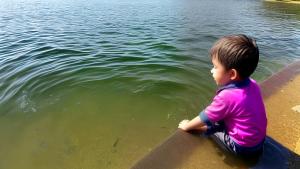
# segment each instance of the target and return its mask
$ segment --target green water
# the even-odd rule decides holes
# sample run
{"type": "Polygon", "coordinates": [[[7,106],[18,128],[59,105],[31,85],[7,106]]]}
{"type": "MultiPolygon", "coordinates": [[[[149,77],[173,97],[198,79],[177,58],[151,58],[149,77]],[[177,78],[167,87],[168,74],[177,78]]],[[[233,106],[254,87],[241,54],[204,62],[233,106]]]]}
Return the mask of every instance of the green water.
{"type": "Polygon", "coordinates": [[[216,88],[209,71],[211,67],[208,51],[211,46],[220,36],[236,33],[243,33],[256,37],[260,48],[261,61],[257,70],[253,77],[260,82],[283,66],[299,59],[300,34],[299,7],[266,3],[259,1],[245,1],[231,0],[227,1],[199,0],[184,1],[180,0],[146,1],[114,0],[66,1],[50,0],[46,2],[38,0],[2,0],[0,4],[0,146],[0,169],[69,168],[128,168],[176,130],[178,122],[185,118],[192,118],[208,104],[216,88]]]}

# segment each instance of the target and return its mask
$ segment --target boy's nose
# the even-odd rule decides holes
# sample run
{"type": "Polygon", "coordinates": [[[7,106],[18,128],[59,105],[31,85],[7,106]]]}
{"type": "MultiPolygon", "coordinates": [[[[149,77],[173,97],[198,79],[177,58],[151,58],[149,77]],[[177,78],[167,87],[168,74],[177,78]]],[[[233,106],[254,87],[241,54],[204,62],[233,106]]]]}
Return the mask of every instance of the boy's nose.
{"type": "Polygon", "coordinates": [[[213,74],[214,69],[212,68],[210,72],[213,74]]]}

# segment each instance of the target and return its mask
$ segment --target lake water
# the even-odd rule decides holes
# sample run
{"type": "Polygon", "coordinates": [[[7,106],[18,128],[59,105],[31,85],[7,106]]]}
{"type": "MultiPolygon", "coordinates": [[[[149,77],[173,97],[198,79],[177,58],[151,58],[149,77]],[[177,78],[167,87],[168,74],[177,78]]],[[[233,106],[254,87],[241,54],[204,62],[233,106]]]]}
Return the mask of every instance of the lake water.
{"type": "Polygon", "coordinates": [[[0,0],[0,7],[0,169],[69,169],[96,168],[115,169],[128,168],[176,130],[178,122],[185,118],[192,118],[208,104],[216,88],[210,73],[211,65],[208,50],[217,39],[223,35],[242,33],[255,37],[260,48],[261,58],[257,71],[252,77],[260,82],[284,66],[300,59],[300,6],[264,2],[259,0],[248,1],[244,0],[81,0],[46,0],[0,0]]]}

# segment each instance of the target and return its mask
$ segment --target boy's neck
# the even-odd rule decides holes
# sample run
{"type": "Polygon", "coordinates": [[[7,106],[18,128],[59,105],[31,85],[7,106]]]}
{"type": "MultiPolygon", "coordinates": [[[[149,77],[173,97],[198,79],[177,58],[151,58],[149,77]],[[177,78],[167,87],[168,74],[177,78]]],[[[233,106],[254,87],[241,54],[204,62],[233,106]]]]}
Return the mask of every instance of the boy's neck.
{"type": "Polygon", "coordinates": [[[250,82],[250,78],[249,77],[239,80],[231,81],[227,84],[222,86],[219,86],[217,92],[219,92],[225,89],[234,88],[241,88],[248,85],[250,82]]]}

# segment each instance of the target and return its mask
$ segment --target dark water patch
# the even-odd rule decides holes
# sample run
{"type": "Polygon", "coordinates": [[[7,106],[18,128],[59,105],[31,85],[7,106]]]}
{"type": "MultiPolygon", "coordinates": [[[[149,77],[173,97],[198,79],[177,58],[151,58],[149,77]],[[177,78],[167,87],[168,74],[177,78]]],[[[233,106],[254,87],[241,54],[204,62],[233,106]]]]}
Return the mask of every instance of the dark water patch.
{"type": "Polygon", "coordinates": [[[132,62],[136,63],[137,62],[141,62],[146,60],[146,58],[133,56],[118,56],[120,57],[116,57],[105,60],[108,61],[112,63],[119,63],[121,64],[125,62],[132,62]]]}
{"type": "Polygon", "coordinates": [[[35,38],[30,38],[26,39],[22,39],[16,42],[17,43],[21,45],[26,45],[31,43],[35,41],[37,39],[35,38]]]}
{"type": "Polygon", "coordinates": [[[110,58],[111,57],[118,57],[118,56],[122,57],[124,54],[124,52],[122,51],[117,50],[113,49],[107,49],[101,52],[102,55],[107,55],[105,56],[110,58]]]}
{"type": "Polygon", "coordinates": [[[145,86],[143,87],[142,85],[143,90],[139,90],[139,92],[147,92],[156,91],[156,93],[170,93],[175,91],[184,90],[189,87],[188,85],[179,81],[170,80],[172,79],[166,80],[168,79],[162,80],[155,80],[155,81],[147,79],[142,79],[144,80],[138,80],[143,83],[144,83],[145,86]]]}
{"type": "Polygon", "coordinates": [[[110,42],[111,41],[102,40],[97,42],[99,44],[109,44],[110,42]]]}
{"type": "Polygon", "coordinates": [[[54,57],[59,57],[64,58],[64,56],[83,56],[87,54],[88,53],[72,49],[65,49],[51,48],[53,49],[49,49],[45,51],[43,51],[38,54],[34,55],[35,60],[36,59],[39,59],[51,57],[56,58],[54,57]]]}
{"type": "Polygon", "coordinates": [[[28,54],[28,49],[25,48],[27,47],[22,47],[24,48],[20,48],[16,50],[12,49],[8,49],[3,51],[1,54],[0,59],[1,57],[0,63],[7,64],[11,64],[15,61],[17,61],[21,60],[25,58],[24,56],[27,52],[28,54]]]}
{"type": "Polygon", "coordinates": [[[137,38],[139,35],[136,33],[126,33],[125,36],[129,38],[137,38]]]}
{"type": "Polygon", "coordinates": [[[148,49],[150,49],[154,50],[154,49],[162,51],[174,51],[178,52],[181,50],[176,47],[164,42],[158,42],[160,43],[156,43],[149,45],[147,46],[149,46],[148,49]]]}
{"type": "Polygon", "coordinates": [[[208,39],[210,41],[216,41],[219,37],[219,36],[205,32],[202,32],[201,34],[204,39],[208,39]]]}
{"type": "Polygon", "coordinates": [[[123,34],[117,31],[100,31],[99,34],[106,35],[120,35],[123,34]]]}
{"type": "Polygon", "coordinates": [[[137,41],[133,41],[125,42],[122,44],[125,45],[128,46],[126,45],[133,46],[139,46],[151,43],[153,41],[145,40],[141,40],[137,41]]]}
{"type": "Polygon", "coordinates": [[[39,52],[42,52],[52,50],[54,49],[54,47],[48,46],[44,46],[37,48],[30,51],[28,54],[39,52]]]}
{"type": "Polygon", "coordinates": [[[131,50],[126,52],[128,52],[128,54],[131,54],[137,56],[146,56],[146,53],[144,51],[138,50],[131,50]]]}
{"type": "Polygon", "coordinates": [[[139,26],[141,27],[135,27],[131,28],[132,30],[139,31],[147,31],[152,30],[148,28],[143,26],[139,26]]]}
{"type": "Polygon", "coordinates": [[[74,79],[74,77],[69,76],[71,77],[65,77],[64,79],[54,78],[50,80],[49,79],[41,78],[39,79],[44,80],[48,80],[48,83],[35,83],[31,84],[31,89],[34,91],[38,91],[37,93],[40,95],[42,95],[48,91],[58,90],[62,90],[62,91],[66,90],[65,93],[66,91],[71,89],[70,87],[72,83],[76,81],[76,79],[74,79]],[[49,83],[51,84],[48,84],[49,83]]]}
{"type": "Polygon", "coordinates": [[[194,37],[189,37],[185,38],[181,38],[177,40],[180,42],[187,43],[195,42],[199,40],[200,39],[198,39],[194,37]]]}
{"type": "Polygon", "coordinates": [[[170,53],[165,53],[166,56],[172,60],[181,61],[187,61],[191,59],[193,57],[184,54],[180,54],[170,53]]]}
{"type": "Polygon", "coordinates": [[[4,50],[11,49],[9,50],[14,49],[23,48],[25,46],[31,46],[29,45],[35,40],[29,39],[25,40],[21,40],[12,42],[8,42],[4,44],[4,45],[0,47],[1,50],[4,50]],[[26,43],[26,41],[31,42],[31,43],[26,43]]]}
{"type": "Polygon", "coordinates": [[[115,49],[119,48],[114,44],[109,44],[111,43],[107,44],[106,43],[100,46],[106,48],[111,48],[115,49]]]}

